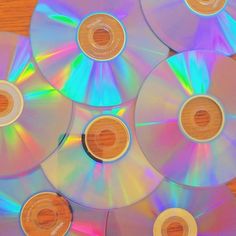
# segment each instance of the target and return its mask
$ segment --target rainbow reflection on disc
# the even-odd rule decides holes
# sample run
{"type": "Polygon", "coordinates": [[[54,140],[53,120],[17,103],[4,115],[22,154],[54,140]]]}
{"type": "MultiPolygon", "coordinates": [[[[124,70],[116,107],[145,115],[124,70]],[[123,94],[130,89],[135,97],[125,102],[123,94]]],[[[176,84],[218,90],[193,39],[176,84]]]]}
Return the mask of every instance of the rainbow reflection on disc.
{"type": "Polygon", "coordinates": [[[70,123],[72,110],[72,102],[65,98],[45,81],[37,69],[32,59],[30,44],[29,39],[24,37],[9,33],[0,33],[0,49],[1,53],[0,66],[0,177],[11,177],[30,170],[36,167],[52,153],[55,151],[60,143],[60,140],[67,131],[70,123]]]}
{"type": "MultiPolygon", "coordinates": [[[[233,195],[225,186],[217,188],[187,188],[168,181],[164,180],[160,185],[150,196],[134,205],[125,208],[110,210],[109,212],[106,236],[119,236],[154,235],[162,236],[169,235],[180,235],[182,234],[167,234],[165,228],[167,228],[178,221],[177,217],[170,218],[168,224],[158,225],[161,229],[163,226],[162,234],[156,234],[155,222],[162,213],[171,209],[182,209],[192,215],[197,224],[197,235],[201,235],[208,236],[215,235],[234,236],[236,233],[236,227],[235,223],[236,215],[236,201],[233,195]]],[[[190,224],[189,218],[185,218],[187,224],[189,223],[190,228],[196,227],[190,224]]],[[[195,236],[196,234],[187,233],[181,235],[195,236]]],[[[178,227],[173,229],[172,233],[177,231],[178,227]]]]}
{"type": "Polygon", "coordinates": [[[176,51],[180,52],[190,50],[195,50],[204,49],[217,51],[227,55],[232,55],[236,53],[236,5],[234,0],[213,0],[209,1],[195,0],[182,0],[178,1],[170,0],[140,0],[144,14],[150,26],[157,36],[170,47],[176,51]]]}
{"type": "Polygon", "coordinates": [[[143,198],[155,189],[163,177],[158,173],[154,169],[148,162],[140,149],[135,136],[133,119],[135,102],[132,101],[121,106],[106,108],[99,108],[76,105],[75,110],[72,129],[60,150],[41,165],[50,182],[63,194],[75,202],[84,206],[102,209],[121,207],[129,205],[143,198]],[[126,135],[124,127],[128,127],[130,135],[126,135]],[[130,142],[127,150],[126,140],[130,142]],[[110,154],[115,154],[116,158],[110,154]],[[88,134],[84,131],[88,130],[88,134]],[[112,123],[119,121],[118,123],[112,123]]]}
{"type": "MultiPolygon", "coordinates": [[[[1,232],[4,232],[4,235],[18,235],[16,236],[24,235],[21,224],[22,220],[21,216],[23,207],[28,200],[39,194],[45,193],[53,193],[57,194],[55,189],[50,185],[42,171],[39,169],[25,176],[22,176],[16,179],[0,180],[0,222],[1,232]]],[[[82,207],[78,205],[71,202],[68,203],[73,214],[73,222],[72,222],[69,230],[66,235],[70,236],[79,235],[96,235],[101,236],[105,235],[105,229],[107,217],[108,212],[103,210],[99,210],[82,207]]],[[[50,223],[50,217],[46,215],[46,218],[41,221],[45,223],[47,219],[50,223]]],[[[32,232],[32,236],[39,235],[37,231],[36,232],[32,232]]],[[[68,202],[62,196],[58,195],[63,201],[68,202]]],[[[52,224],[53,232],[58,229],[52,224]]],[[[33,211],[31,217],[38,211],[33,211]]],[[[62,226],[55,222],[59,227],[63,227],[62,226]]],[[[61,211],[61,215],[65,214],[61,211]]]]}
{"type": "Polygon", "coordinates": [[[236,160],[235,155],[236,147],[235,143],[236,139],[236,101],[235,92],[236,82],[235,78],[236,68],[236,63],[231,59],[217,53],[205,51],[190,51],[172,57],[159,65],[152,73],[143,85],[137,102],[135,122],[138,139],[142,149],[150,163],[163,175],[179,183],[194,186],[212,186],[225,183],[235,177],[236,160]]]}
{"type": "Polygon", "coordinates": [[[0,180],[0,224],[1,232],[4,232],[4,235],[25,235],[21,229],[20,218],[21,208],[25,203],[31,196],[40,192],[50,192],[54,190],[45,177],[41,170],[38,170],[26,176],[20,176],[19,178],[13,179],[4,180],[0,180]]]}
{"type": "Polygon", "coordinates": [[[84,207],[74,203],[71,203],[71,204],[73,211],[73,222],[68,234],[68,236],[79,236],[77,235],[86,236],[105,236],[106,226],[108,214],[108,210],[102,210],[84,207]]]}
{"type": "Polygon", "coordinates": [[[119,105],[136,97],[140,87],[145,78],[156,65],[168,56],[169,49],[154,36],[144,20],[138,0],[119,1],[101,0],[97,1],[91,0],[68,0],[64,1],[58,0],[40,0],[33,15],[31,27],[31,39],[34,56],[38,64],[40,69],[48,81],[63,94],[69,98],[77,102],[99,107],[119,105]],[[100,41],[101,37],[106,40],[100,41]]]}

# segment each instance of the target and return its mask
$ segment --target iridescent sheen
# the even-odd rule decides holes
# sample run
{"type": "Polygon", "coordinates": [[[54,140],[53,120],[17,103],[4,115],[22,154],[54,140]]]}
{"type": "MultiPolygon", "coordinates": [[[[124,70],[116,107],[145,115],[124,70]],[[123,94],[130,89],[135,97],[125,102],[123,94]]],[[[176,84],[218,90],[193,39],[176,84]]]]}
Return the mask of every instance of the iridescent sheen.
{"type": "Polygon", "coordinates": [[[108,219],[106,235],[109,236],[122,236],[153,235],[153,226],[159,214],[168,209],[173,208],[181,208],[186,210],[194,217],[198,227],[198,235],[205,236],[221,235],[234,236],[236,235],[236,226],[235,222],[236,214],[236,201],[234,197],[227,187],[209,188],[187,188],[168,181],[164,180],[156,190],[147,198],[131,206],[125,208],[110,210],[108,219]]]}
{"type": "Polygon", "coordinates": [[[32,59],[30,44],[29,39],[27,38],[8,33],[0,33],[0,40],[1,61],[0,66],[0,79],[14,84],[19,89],[23,96],[24,102],[24,106],[23,111],[18,120],[10,125],[6,126],[0,128],[0,177],[5,177],[14,176],[33,169],[38,165],[57,149],[58,145],[58,137],[62,134],[66,133],[70,124],[72,109],[72,102],[62,96],[61,94],[45,81],[37,69],[32,59]]]}
{"type": "Polygon", "coordinates": [[[155,37],[147,25],[143,17],[138,1],[134,0],[122,1],[98,0],[99,1],[89,0],[68,0],[64,1],[58,0],[40,0],[37,6],[32,20],[31,29],[31,37],[33,52],[40,69],[48,81],[56,88],[69,98],[77,102],[99,107],[119,105],[136,97],[142,83],[146,77],[157,64],[168,56],[169,49],[155,37]],[[112,60],[104,62],[92,60],[83,53],[79,46],[77,38],[78,30],[81,21],[88,15],[97,12],[102,12],[110,14],[114,16],[124,24],[126,31],[127,43],[122,54],[112,60]]]}
{"type": "MultiPolygon", "coordinates": [[[[215,14],[211,15],[200,15],[190,9],[185,0],[175,1],[177,0],[141,0],[143,12],[151,28],[162,41],[175,51],[180,52],[191,50],[197,50],[201,49],[217,51],[226,55],[232,55],[236,53],[236,7],[235,0],[227,0],[223,9],[215,14]]],[[[207,2],[213,2],[212,0],[207,2]]]]}
{"type": "MultiPolygon", "coordinates": [[[[4,232],[4,235],[11,236],[23,236],[24,234],[21,228],[20,220],[20,216],[21,210],[25,203],[34,195],[43,192],[57,192],[48,181],[41,169],[39,169],[27,175],[22,175],[14,179],[10,179],[0,180],[0,225],[1,233],[4,232]]],[[[100,236],[104,236],[108,212],[103,210],[99,210],[82,207],[71,202],[70,203],[73,213],[73,221],[70,228],[68,233],[65,235],[72,236],[79,235],[100,236]]]]}
{"type": "Polygon", "coordinates": [[[179,183],[192,186],[212,186],[222,184],[236,177],[236,160],[235,156],[236,146],[236,120],[235,116],[236,112],[236,99],[235,92],[236,82],[235,78],[236,70],[236,63],[231,59],[217,53],[206,51],[190,51],[173,56],[158,66],[150,75],[144,84],[137,101],[135,122],[138,139],[142,149],[150,162],[162,174],[179,183]],[[225,114],[225,125],[220,135],[214,139],[208,142],[196,142],[184,135],[179,125],[179,112],[183,104],[191,97],[197,95],[208,95],[217,99],[222,106],[225,114]]]}
{"type": "Polygon", "coordinates": [[[102,108],[91,107],[79,105],[75,106],[75,111],[73,119],[73,123],[71,131],[58,152],[41,165],[46,175],[53,185],[58,189],[66,196],[70,199],[79,204],[95,208],[104,209],[120,207],[126,206],[138,201],[151,193],[163,178],[147,161],[140,148],[137,142],[133,124],[135,101],[132,101],[121,106],[102,108]],[[89,156],[84,148],[81,137],[88,122],[100,115],[110,115],[118,117],[126,123],[130,130],[132,137],[130,147],[123,157],[115,161],[106,163],[98,163],[89,156]]]}

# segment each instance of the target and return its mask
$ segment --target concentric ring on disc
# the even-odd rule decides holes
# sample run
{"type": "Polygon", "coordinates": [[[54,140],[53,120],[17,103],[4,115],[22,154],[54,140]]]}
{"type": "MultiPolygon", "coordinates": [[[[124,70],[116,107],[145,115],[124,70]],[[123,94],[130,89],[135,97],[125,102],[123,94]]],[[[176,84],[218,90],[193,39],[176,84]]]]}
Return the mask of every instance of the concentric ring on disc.
{"type": "Polygon", "coordinates": [[[164,43],[177,52],[183,52],[193,50],[210,50],[218,52],[228,56],[234,55],[236,52],[236,42],[235,40],[236,36],[235,32],[236,28],[236,8],[234,0],[182,0],[175,3],[173,0],[162,0],[158,1],[154,0],[141,0],[142,9],[148,24],[153,31],[164,43]]]}
{"type": "Polygon", "coordinates": [[[21,215],[20,219],[22,228],[26,235],[36,236],[40,236],[45,234],[50,235],[65,235],[69,229],[71,224],[72,218],[72,213],[68,202],[63,198],[56,193],[48,192],[43,192],[33,196],[26,202],[21,211],[21,215]]]}
{"type": "Polygon", "coordinates": [[[188,5],[190,9],[198,14],[202,15],[209,16],[216,14],[222,10],[225,6],[227,2],[227,0],[185,0],[186,4],[188,5]]]}
{"type": "Polygon", "coordinates": [[[130,206],[123,208],[110,210],[107,225],[106,236],[112,236],[116,235],[121,236],[135,236],[139,235],[146,236],[186,236],[209,235],[220,232],[221,235],[234,236],[236,231],[235,219],[236,215],[236,200],[229,189],[225,186],[221,186],[216,188],[191,188],[183,186],[167,180],[163,180],[155,190],[146,198],[130,206]],[[113,232],[118,232],[117,234],[113,232]]]}
{"type": "Polygon", "coordinates": [[[51,185],[40,168],[35,171],[31,172],[26,175],[22,175],[17,178],[5,179],[0,179],[0,192],[1,206],[0,223],[1,233],[4,232],[4,236],[14,236],[25,235],[21,225],[23,222],[26,229],[24,232],[29,236],[61,236],[68,235],[72,236],[85,235],[105,235],[104,230],[105,232],[108,211],[89,208],[68,201],[58,193],[56,189],[51,185]],[[67,233],[65,233],[66,229],[71,223],[71,226],[67,233]],[[27,233],[30,228],[31,232],[27,233]],[[72,213],[73,215],[73,222],[72,219],[72,213]]]}
{"type": "Polygon", "coordinates": [[[4,81],[0,80],[0,127],[8,126],[9,125],[13,123],[19,118],[22,113],[24,105],[24,102],[22,94],[18,88],[13,84],[6,81],[4,81]]]}
{"type": "Polygon", "coordinates": [[[154,224],[153,231],[153,235],[156,236],[169,236],[168,230],[168,226],[169,228],[171,224],[176,224],[181,225],[182,231],[182,236],[197,236],[198,229],[197,224],[193,216],[187,211],[183,209],[179,208],[171,208],[162,212],[157,218],[154,224]]]}
{"type": "Polygon", "coordinates": [[[134,112],[135,102],[133,101],[120,106],[105,108],[100,108],[77,105],[74,112],[72,128],[68,136],[59,150],[42,164],[45,174],[52,184],[65,196],[78,204],[88,207],[103,209],[117,208],[126,206],[138,201],[152,192],[163,178],[150,164],[146,159],[137,142],[134,130],[134,112]]]}
{"type": "Polygon", "coordinates": [[[17,176],[32,170],[53,153],[61,144],[63,137],[65,137],[70,127],[71,117],[73,106],[72,102],[64,97],[56,90],[43,78],[33,60],[30,42],[28,38],[11,33],[2,33],[0,35],[0,50],[1,54],[0,63],[0,178],[9,178],[17,176]]]}
{"type": "Polygon", "coordinates": [[[197,187],[202,186],[215,186],[226,183],[236,177],[235,169],[236,167],[235,150],[236,134],[236,100],[235,93],[236,81],[234,77],[236,73],[236,62],[230,58],[210,51],[199,51],[201,50],[182,53],[171,57],[157,66],[144,83],[137,100],[135,115],[136,131],[139,143],[148,160],[160,173],[178,183],[197,187]]]}
{"type": "Polygon", "coordinates": [[[182,107],[179,113],[179,122],[180,128],[185,135],[191,139],[197,142],[208,142],[216,138],[220,135],[222,131],[224,126],[225,118],[224,112],[222,107],[216,99],[210,96],[202,95],[198,95],[193,97],[192,97],[185,102],[182,107]]]}
{"type": "Polygon", "coordinates": [[[112,116],[101,116],[96,118],[89,123],[85,130],[84,135],[84,147],[90,156],[96,160],[103,162],[109,162],[117,160],[123,156],[127,151],[130,145],[130,136],[128,128],[122,120],[116,117],[112,116]]]}
{"type": "Polygon", "coordinates": [[[100,61],[108,61],[113,59],[117,57],[123,50],[125,46],[126,42],[126,35],[125,30],[121,22],[114,17],[108,14],[102,13],[95,13],[85,18],[80,25],[78,32],[78,37],[79,45],[83,52],[89,57],[95,60],[100,61]]]}
{"type": "Polygon", "coordinates": [[[105,107],[121,105],[132,100],[136,97],[141,86],[146,77],[158,63],[168,56],[169,50],[153,33],[149,28],[143,17],[138,0],[121,0],[114,2],[107,0],[100,1],[88,0],[77,0],[75,5],[75,0],[67,0],[62,2],[61,0],[39,0],[32,18],[31,25],[31,38],[33,53],[40,70],[46,79],[57,89],[64,95],[75,102],[98,107],[105,107]]]}

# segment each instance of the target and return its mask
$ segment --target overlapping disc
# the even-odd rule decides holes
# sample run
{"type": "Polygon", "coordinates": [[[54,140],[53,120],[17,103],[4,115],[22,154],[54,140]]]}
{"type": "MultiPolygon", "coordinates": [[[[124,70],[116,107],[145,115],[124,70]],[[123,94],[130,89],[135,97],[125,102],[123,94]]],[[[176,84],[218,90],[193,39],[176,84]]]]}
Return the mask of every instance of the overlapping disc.
{"type": "Polygon", "coordinates": [[[233,236],[236,234],[236,227],[235,223],[236,213],[236,203],[235,199],[229,190],[225,187],[204,189],[188,188],[182,187],[172,182],[163,181],[159,187],[147,198],[140,202],[131,206],[125,208],[110,210],[108,218],[107,229],[106,236],[134,236],[138,235],[157,236],[182,235],[187,236],[201,236],[199,235],[210,236],[216,235],[233,236]]]}
{"type": "Polygon", "coordinates": [[[42,164],[45,173],[54,186],[70,199],[82,205],[90,207],[103,209],[121,207],[131,204],[147,196],[159,183],[162,178],[148,162],[139,147],[134,131],[133,115],[134,111],[134,103],[133,101],[120,106],[109,108],[99,108],[80,106],[76,106],[75,111],[74,118],[71,132],[60,150],[54,155],[42,164]]]}
{"type": "Polygon", "coordinates": [[[179,52],[190,50],[204,49],[217,51],[229,55],[235,54],[236,50],[236,5],[234,0],[211,0],[207,1],[201,0],[182,0],[178,1],[170,0],[140,0],[144,14],[150,26],[160,39],[173,49],[179,52]]]}
{"type": "Polygon", "coordinates": [[[0,33],[0,49],[1,53],[0,66],[0,177],[12,176],[29,170],[36,167],[42,161],[48,157],[58,146],[61,138],[67,131],[71,119],[72,107],[72,102],[65,98],[45,81],[36,68],[31,56],[31,51],[29,41],[27,38],[8,33],[0,33]]]}
{"type": "Polygon", "coordinates": [[[72,225],[68,234],[70,236],[105,236],[106,226],[107,222],[108,212],[107,210],[101,210],[83,207],[77,204],[71,203],[71,204],[73,211],[73,221],[72,225]]]}
{"type": "Polygon", "coordinates": [[[179,183],[194,186],[212,186],[225,183],[235,177],[236,160],[235,155],[236,148],[235,144],[236,138],[236,109],[235,105],[236,101],[235,92],[236,81],[234,76],[236,72],[236,63],[231,59],[213,52],[201,51],[190,51],[172,57],[158,66],[152,73],[144,84],[138,99],[136,109],[136,129],[139,142],[147,158],[154,167],[164,175],[179,183]]]}
{"type": "Polygon", "coordinates": [[[40,0],[37,6],[32,20],[31,29],[31,39],[34,56],[42,72],[49,82],[66,96],[77,102],[88,104],[94,106],[112,106],[121,104],[134,98],[146,76],[159,62],[167,57],[169,50],[156,38],[147,25],[142,14],[139,3],[135,0],[121,1],[100,0],[96,1],[70,0],[40,0]]]}
{"type": "Polygon", "coordinates": [[[97,210],[82,207],[73,203],[69,203],[64,197],[58,195],[46,179],[42,171],[38,170],[28,175],[20,177],[20,178],[8,180],[0,180],[0,218],[1,236],[10,235],[29,235],[33,236],[50,235],[67,235],[71,236],[78,235],[104,235],[107,216],[107,211],[97,210]]]}

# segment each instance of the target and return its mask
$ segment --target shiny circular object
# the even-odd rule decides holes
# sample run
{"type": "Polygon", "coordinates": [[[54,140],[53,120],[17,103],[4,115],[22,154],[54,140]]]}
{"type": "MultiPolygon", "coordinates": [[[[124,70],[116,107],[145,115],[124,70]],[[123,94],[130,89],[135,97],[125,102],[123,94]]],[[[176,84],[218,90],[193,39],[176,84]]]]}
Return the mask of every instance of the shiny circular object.
{"type": "Polygon", "coordinates": [[[198,14],[208,16],[214,15],[218,13],[223,10],[228,0],[185,0],[185,2],[189,7],[190,9],[198,14]]]}
{"type": "Polygon", "coordinates": [[[179,113],[179,126],[182,131],[186,136],[194,141],[199,142],[208,142],[213,140],[219,136],[223,130],[225,121],[225,117],[223,109],[219,103],[212,97],[204,95],[198,95],[192,97],[185,102],[182,107],[179,113]]]}
{"type": "Polygon", "coordinates": [[[79,27],[78,33],[78,37],[79,45],[84,54],[92,59],[99,61],[108,61],[113,59],[117,57],[123,50],[125,46],[126,42],[126,34],[125,30],[123,26],[117,19],[112,16],[108,14],[100,13],[96,13],[89,16],[83,20],[79,27]]]}
{"type": "Polygon", "coordinates": [[[72,236],[83,235],[105,235],[105,229],[107,216],[108,212],[103,210],[99,210],[82,207],[71,202],[66,201],[64,197],[55,192],[56,190],[50,185],[42,171],[39,169],[31,173],[14,179],[0,180],[0,225],[1,231],[6,235],[25,235],[21,226],[21,223],[31,223],[39,228],[27,235],[35,236],[35,235],[65,235],[63,234],[56,234],[58,230],[63,229],[64,225],[58,224],[57,220],[59,219],[68,225],[71,218],[71,214],[73,213],[73,220],[69,229],[66,235],[72,236]],[[22,216],[25,211],[25,205],[33,203],[32,200],[35,202],[31,209],[28,209],[27,214],[29,217],[22,220],[22,216]],[[36,221],[32,222],[29,220],[36,214],[31,214],[32,212],[37,212],[38,207],[43,208],[36,216],[36,221]],[[50,228],[54,228],[54,231],[50,234],[39,234],[44,228],[44,233],[51,231],[50,228]],[[53,214],[59,209],[65,209],[58,215],[53,214]],[[38,199],[39,196],[45,196],[45,192],[47,197],[41,200],[38,199]],[[58,205],[51,204],[52,200],[53,198],[58,205]],[[66,214],[67,218],[63,218],[66,214]],[[56,224],[59,227],[55,227],[56,224]],[[55,221],[56,217],[57,221],[55,221]]]}
{"type": "Polygon", "coordinates": [[[53,192],[41,192],[41,193],[34,195],[26,202],[22,208],[21,213],[20,220],[22,229],[26,235],[36,236],[47,235],[65,235],[69,229],[71,224],[72,218],[72,214],[71,209],[68,202],[63,198],[59,195],[53,192]]]}
{"type": "Polygon", "coordinates": [[[72,102],[68,100],[47,83],[38,71],[32,59],[29,39],[9,33],[0,33],[0,40],[1,61],[0,66],[0,102],[1,106],[0,119],[0,178],[5,177],[14,176],[30,170],[37,166],[51,154],[55,151],[60,143],[60,139],[67,131],[70,123],[72,110],[72,102]]]}
{"type": "MultiPolygon", "coordinates": [[[[137,142],[134,130],[134,112],[135,102],[133,101],[120,106],[105,108],[100,108],[77,105],[74,112],[73,123],[71,131],[59,151],[42,164],[43,169],[50,182],[63,194],[78,204],[90,207],[102,209],[114,208],[126,206],[138,201],[151,193],[163,178],[148,162],[142,152],[137,142]],[[129,148],[117,159],[109,162],[105,161],[97,160],[89,155],[87,150],[84,146],[84,132],[89,123],[98,117],[109,117],[117,119],[119,126],[121,121],[129,128],[130,138],[129,148]]],[[[113,125],[109,128],[114,129],[113,125]]],[[[111,145],[110,141],[107,144],[111,145]]]]}
{"type": "Polygon", "coordinates": [[[180,52],[191,50],[197,50],[201,49],[217,51],[226,55],[232,55],[236,53],[236,45],[235,41],[236,37],[236,8],[234,0],[182,0],[177,3],[172,0],[162,0],[158,1],[154,0],[141,0],[142,9],[147,21],[152,29],[160,39],[175,51],[180,52]]]}
{"type": "Polygon", "coordinates": [[[119,1],[101,0],[97,1],[91,0],[86,1],[80,0],[57,0],[53,1],[49,0],[40,0],[36,8],[32,19],[31,30],[31,39],[34,57],[41,71],[49,82],[63,94],[69,98],[77,102],[98,107],[119,105],[135,98],[142,84],[146,77],[157,64],[168,56],[169,50],[162,42],[160,42],[150,30],[145,21],[139,4],[137,0],[119,1]]]}
{"type": "Polygon", "coordinates": [[[6,81],[0,80],[0,127],[8,126],[9,125],[13,123],[19,118],[22,113],[24,105],[24,101],[22,93],[19,90],[15,85],[6,81]]]}
{"type": "Polygon", "coordinates": [[[110,210],[107,225],[106,236],[133,236],[142,235],[165,236],[176,235],[189,236],[194,236],[199,235],[210,236],[220,232],[221,235],[234,236],[236,233],[236,227],[235,223],[236,211],[236,202],[235,198],[228,188],[224,186],[216,188],[189,188],[181,186],[169,181],[164,180],[150,196],[135,204],[124,208],[110,210]],[[174,229],[172,224],[177,225],[176,221],[183,226],[174,229]],[[158,224],[160,227],[156,228],[158,224]]]}
{"type": "Polygon", "coordinates": [[[129,129],[123,121],[117,117],[111,116],[103,115],[99,117],[89,122],[89,123],[85,130],[83,137],[84,141],[84,147],[89,155],[96,160],[103,162],[109,162],[117,160],[123,156],[127,151],[130,145],[130,136],[129,129]]]}
{"type": "Polygon", "coordinates": [[[153,235],[156,236],[169,236],[170,232],[169,227],[173,224],[179,224],[181,227],[182,235],[185,236],[197,236],[197,229],[198,227],[196,221],[193,216],[189,212],[184,209],[178,208],[170,208],[166,210],[160,213],[160,214],[157,218],[154,224],[153,231],[153,235]]]}
{"type": "Polygon", "coordinates": [[[137,101],[135,122],[138,139],[142,149],[150,163],[165,176],[179,183],[194,186],[212,186],[225,183],[235,177],[236,160],[235,158],[236,122],[235,118],[236,110],[235,105],[236,101],[234,88],[236,84],[234,76],[236,72],[236,63],[231,59],[217,53],[204,51],[190,51],[172,57],[158,66],[150,75],[144,84],[137,101]],[[207,103],[201,101],[189,107],[184,119],[185,124],[190,125],[192,134],[184,132],[181,126],[180,116],[182,107],[195,96],[206,96],[212,100],[217,101],[217,104],[207,103]],[[205,135],[204,130],[208,131],[212,125],[216,127],[210,137],[205,135]],[[224,113],[224,126],[222,126],[220,116],[221,112],[224,113]],[[203,111],[208,111],[209,115],[212,116],[208,122],[207,114],[203,111]],[[196,122],[202,122],[206,126],[196,125],[196,122]],[[220,106],[222,110],[217,108],[220,106]]]}

